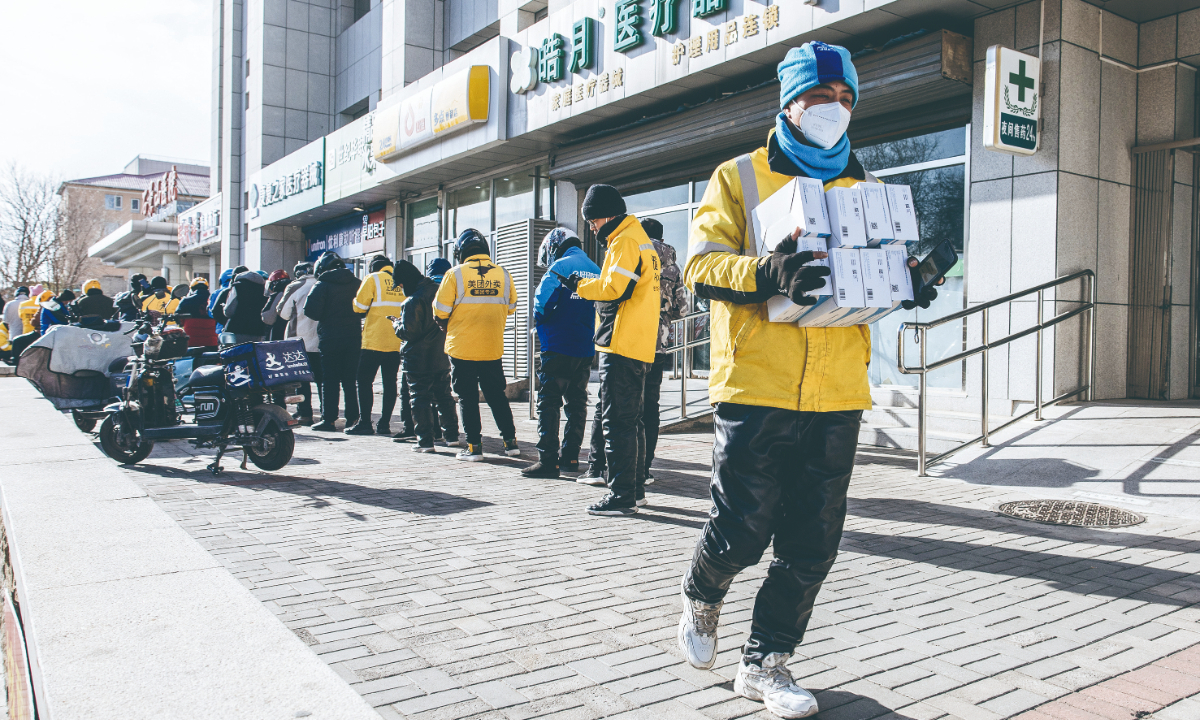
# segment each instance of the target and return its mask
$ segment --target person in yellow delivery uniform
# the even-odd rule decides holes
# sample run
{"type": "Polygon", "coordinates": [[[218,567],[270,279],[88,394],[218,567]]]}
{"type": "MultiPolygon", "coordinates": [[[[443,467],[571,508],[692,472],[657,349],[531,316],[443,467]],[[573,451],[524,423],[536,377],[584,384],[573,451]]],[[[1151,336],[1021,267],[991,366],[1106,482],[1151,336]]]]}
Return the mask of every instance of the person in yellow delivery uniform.
{"type": "Polygon", "coordinates": [[[491,260],[489,242],[477,229],[469,228],[459,234],[455,244],[455,266],[446,272],[433,303],[435,320],[446,329],[445,350],[450,359],[452,388],[458,397],[467,446],[455,456],[464,461],[482,461],[482,428],[478,399],[482,390],[502,437],[504,454],[508,456],[520,455],[512,412],[505,394],[506,380],[502,364],[504,332],[507,317],[517,310],[517,294],[509,273],[491,260]]]}
{"type": "Polygon", "coordinates": [[[39,314],[42,308],[42,303],[47,302],[53,299],[53,293],[49,290],[42,289],[43,285],[38,285],[33,288],[30,298],[21,304],[19,311],[20,318],[23,324],[23,334],[34,332],[40,332],[40,323],[39,314]]]}
{"type": "MultiPolygon", "coordinates": [[[[390,421],[397,399],[400,362],[400,341],[395,334],[389,316],[398,316],[405,297],[402,287],[393,281],[393,264],[386,256],[378,255],[373,257],[368,267],[369,273],[363,280],[353,303],[354,312],[365,315],[362,338],[362,344],[357,371],[357,391],[360,414],[358,422],[344,431],[347,435],[391,434],[390,421]],[[372,428],[373,385],[377,372],[381,372],[383,389],[381,417],[376,426],[372,428]]],[[[406,397],[402,402],[402,420],[407,428],[412,425],[406,397]]]]}
{"type": "Polygon", "coordinates": [[[639,434],[646,377],[655,358],[659,329],[660,297],[660,258],[651,240],[636,217],[626,213],[626,204],[618,191],[610,185],[591,185],[585,196],[581,212],[606,250],[599,278],[584,278],[575,272],[562,282],[582,299],[596,301],[596,322],[595,345],[600,354],[600,405],[609,493],[586,510],[589,514],[605,516],[633,515],[644,503],[644,469],[639,461],[639,434]]]}
{"type": "MultiPolygon", "coordinates": [[[[858,95],[858,77],[846,48],[811,41],[789,51],[778,67],[781,111],[765,146],[717,167],[692,222],[685,281],[690,290],[711,302],[710,398],[715,405],[713,467],[710,491],[713,504],[682,585],[683,610],[677,641],[692,666],[710,669],[716,660],[719,611],[733,578],[744,568],[755,565],[770,544],[775,555],[756,600],[750,632],[735,679],[734,691],[784,718],[806,717],[818,713],[816,698],[794,683],[786,664],[805,633],[818,592],[835,559],[846,515],[847,489],[854,461],[862,411],[871,407],[867,370],[871,352],[868,326],[825,328],[768,322],[765,300],[783,294],[799,305],[816,302],[804,293],[822,286],[829,268],[809,265],[813,252],[796,252],[795,234],[776,251],[758,258],[749,220],[754,207],[795,177],[818,178],[827,188],[852,185],[870,179],[852,152],[846,132],[858,95]]],[[[936,293],[932,289],[916,300],[925,308],[936,293]]]]}

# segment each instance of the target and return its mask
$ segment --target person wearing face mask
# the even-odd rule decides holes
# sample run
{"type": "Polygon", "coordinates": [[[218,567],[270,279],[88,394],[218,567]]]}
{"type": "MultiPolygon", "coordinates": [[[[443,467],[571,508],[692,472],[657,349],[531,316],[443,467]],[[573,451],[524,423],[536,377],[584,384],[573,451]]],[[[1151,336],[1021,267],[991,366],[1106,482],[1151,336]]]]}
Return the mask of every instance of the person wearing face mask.
{"type": "MultiPolygon", "coordinates": [[[[816,302],[803,294],[822,285],[829,268],[805,265],[826,253],[796,252],[795,236],[766,257],[756,257],[749,219],[755,206],[795,177],[818,178],[827,188],[871,180],[852,152],[846,132],[858,95],[858,77],[846,48],[811,41],[789,51],[778,67],[781,111],[764,147],[720,165],[714,172],[692,223],[685,284],[711,305],[710,398],[715,405],[713,469],[710,491],[713,505],[682,584],[683,609],[677,639],[689,663],[700,669],[712,668],[717,655],[717,628],[722,602],[736,574],[757,563],[768,546],[773,546],[774,559],[756,599],[750,632],[735,679],[734,691],[785,718],[807,717],[819,711],[815,698],[793,681],[786,664],[804,636],[818,592],[835,559],[845,521],[847,489],[853,467],[862,411],[872,407],[866,367],[871,355],[868,326],[826,328],[769,322],[764,302],[773,295],[785,295],[798,305],[816,302]]],[[[924,308],[935,295],[931,292],[916,300],[924,308]]]]}

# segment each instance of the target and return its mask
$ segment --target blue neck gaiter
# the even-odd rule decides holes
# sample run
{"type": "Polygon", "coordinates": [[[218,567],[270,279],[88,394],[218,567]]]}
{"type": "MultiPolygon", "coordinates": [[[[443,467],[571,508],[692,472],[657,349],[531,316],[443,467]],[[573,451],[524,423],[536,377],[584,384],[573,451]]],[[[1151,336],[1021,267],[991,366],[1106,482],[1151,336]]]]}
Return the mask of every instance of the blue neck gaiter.
{"type": "Polygon", "coordinates": [[[844,134],[838,143],[832,148],[828,150],[804,143],[793,134],[792,128],[782,111],[777,117],[776,138],[782,151],[802,171],[808,176],[827,182],[839,176],[845,169],[848,163],[851,148],[848,136],[844,134]]]}

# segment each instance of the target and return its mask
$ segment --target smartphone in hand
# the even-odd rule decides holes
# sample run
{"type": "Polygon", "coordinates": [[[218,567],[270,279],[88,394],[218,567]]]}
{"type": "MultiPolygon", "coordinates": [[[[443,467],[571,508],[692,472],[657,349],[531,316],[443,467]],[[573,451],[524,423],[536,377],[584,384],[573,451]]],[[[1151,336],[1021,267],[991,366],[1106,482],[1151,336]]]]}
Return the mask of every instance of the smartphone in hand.
{"type": "Polygon", "coordinates": [[[935,286],[958,261],[958,254],[949,240],[944,240],[936,246],[932,252],[917,266],[917,273],[919,280],[918,296],[927,289],[935,286]]]}

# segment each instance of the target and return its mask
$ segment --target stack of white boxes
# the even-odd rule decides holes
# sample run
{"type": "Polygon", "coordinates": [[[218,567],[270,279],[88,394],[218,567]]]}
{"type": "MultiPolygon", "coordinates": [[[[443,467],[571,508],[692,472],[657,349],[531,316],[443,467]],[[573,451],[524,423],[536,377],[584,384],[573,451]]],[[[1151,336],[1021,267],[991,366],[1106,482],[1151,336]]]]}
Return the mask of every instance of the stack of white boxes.
{"type": "Polygon", "coordinates": [[[903,300],[913,300],[913,288],[907,264],[907,243],[918,240],[917,218],[909,186],[862,182],[853,187],[834,187],[826,192],[818,179],[796,178],[761,203],[752,214],[758,255],[766,255],[799,227],[798,250],[827,251],[830,257],[810,263],[831,267],[831,274],[824,286],[807,294],[819,298],[815,306],[798,306],[782,295],[767,300],[768,318],[773,322],[793,322],[806,327],[839,327],[873,322],[897,308],[903,300]]]}

